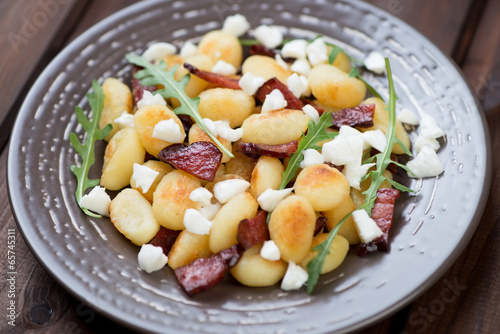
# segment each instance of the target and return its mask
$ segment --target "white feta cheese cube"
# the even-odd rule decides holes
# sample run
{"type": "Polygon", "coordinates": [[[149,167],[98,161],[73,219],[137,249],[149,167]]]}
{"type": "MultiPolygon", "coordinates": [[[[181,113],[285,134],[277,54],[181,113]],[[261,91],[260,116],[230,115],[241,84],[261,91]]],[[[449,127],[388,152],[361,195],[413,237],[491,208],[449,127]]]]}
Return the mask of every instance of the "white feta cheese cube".
{"type": "Polygon", "coordinates": [[[144,90],[142,99],[138,101],[137,106],[138,110],[139,109],[145,106],[155,104],[160,104],[164,106],[166,106],[166,102],[164,98],[161,95],[157,94],[152,94],[150,91],[144,90]]]}
{"type": "Polygon", "coordinates": [[[324,157],[321,153],[314,149],[307,149],[302,151],[302,154],[304,157],[300,164],[300,168],[304,169],[305,168],[309,166],[320,164],[322,164],[325,162],[324,157]]]}
{"type": "Polygon", "coordinates": [[[258,89],[266,82],[266,79],[262,77],[254,76],[252,73],[248,72],[241,77],[239,81],[239,85],[243,91],[247,94],[251,96],[255,94],[258,89]]]}
{"type": "Polygon", "coordinates": [[[276,89],[270,92],[272,93],[267,94],[265,98],[264,102],[262,106],[261,113],[265,113],[270,111],[283,109],[287,106],[287,102],[284,97],[284,96],[280,90],[276,89]]]}
{"type": "Polygon", "coordinates": [[[183,142],[184,138],[181,132],[179,125],[172,119],[162,120],[156,124],[153,130],[152,137],[158,139],[171,143],[179,143],[183,142]]]}
{"type": "Polygon", "coordinates": [[[99,214],[103,216],[109,216],[109,206],[111,202],[111,198],[106,192],[104,187],[96,186],[87,194],[83,195],[80,202],[81,206],[91,211],[99,214]]]}
{"type": "Polygon", "coordinates": [[[266,47],[272,49],[277,47],[281,44],[283,40],[283,36],[281,31],[278,27],[265,25],[261,25],[255,29],[254,34],[256,39],[262,44],[266,47]]]}
{"type": "Polygon", "coordinates": [[[268,212],[273,211],[278,204],[292,192],[293,188],[288,188],[280,190],[276,190],[268,188],[256,199],[262,209],[268,212]]]}
{"type": "Polygon", "coordinates": [[[237,14],[226,17],[223,24],[222,31],[233,35],[237,37],[239,37],[245,34],[250,28],[250,24],[247,20],[246,17],[240,14],[237,14]]]}
{"type": "Polygon", "coordinates": [[[281,51],[282,56],[287,58],[304,59],[306,58],[306,48],[309,42],[303,39],[295,39],[291,41],[286,43],[283,47],[281,51]]]}
{"type": "Polygon", "coordinates": [[[131,113],[130,115],[127,111],[124,111],[119,117],[114,120],[115,123],[119,124],[121,130],[122,128],[128,127],[135,128],[134,117],[131,113]]]}
{"type": "Polygon", "coordinates": [[[286,63],[283,59],[280,55],[281,54],[276,54],[275,57],[275,59],[279,66],[288,71],[290,66],[287,62],[286,63]]]}
{"type": "Polygon", "coordinates": [[[370,71],[375,73],[378,74],[383,74],[385,71],[385,61],[384,57],[381,53],[374,51],[372,51],[367,57],[364,62],[365,67],[370,71]]]}
{"type": "Polygon", "coordinates": [[[168,261],[168,257],[163,253],[162,247],[155,246],[150,244],[143,244],[138,254],[138,262],[140,269],[148,273],[152,273],[152,272],[160,270],[166,265],[168,261]]]}
{"type": "Polygon", "coordinates": [[[271,261],[276,261],[280,260],[281,256],[280,251],[275,242],[271,240],[266,240],[264,242],[260,252],[260,256],[265,259],[271,261]]]}
{"type": "Polygon", "coordinates": [[[210,220],[209,220],[201,213],[197,209],[187,208],[184,213],[183,222],[185,227],[187,231],[194,234],[201,235],[208,235],[213,224],[210,220]]]}
{"type": "Polygon", "coordinates": [[[343,173],[348,181],[351,187],[360,190],[360,184],[361,180],[366,174],[369,168],[375,166],[375,163],[363,164],[362,166],[360,162],[356,162],[350,163],[344,165],[343,173]]]}
{"type": "Polygon", "coordinates": [[[307,45],[306,48],[307,57],[311,65],[313,66],[324,63],[328,60],[328,53],[327,46],[323,38],[321,37],[316,39],[307,45]]]}
{"type": "MultiPolygon", "coordinates": [[[[371,130],[362,133],[362,136],[365,142],[366,143],[380,152],[382,152],[386,149],[387,145],[387,139],[384,133],[380,130],[371,130]]],[[[364,147],[365,149],[368,147],[364,147]]]]}
{"type": "Polygon", "coordinates": [[[198,203],[203,206],[211,203],[211,200],[213,196],[211,192],[207,189],[203,187],[199,187],[191,192],[189,196],[189,199],[198,203]]]}
{"type": "Polygon", "coordinates": [[[308,79],[305,76],[301,75],[296,74],[298,73],[293,73],[292,75],[288,77],[287,81],[287,85],[289,89],[294,95],[295,97],[300,98],[303,94],[307,92],[309,87],[308,79]]]}
{"type": "Polygon", "coordinates": [[[399,114],[397,116],[397,120],[398,120],[402,123],[403,123],[416,126],[419,124],[419,120],[417,116],[410,110],[406,108],[403,108],[399,114]]]}
{"type": "Polygon", "coordinates": [[[307,77],[309,74],[311,69],[311,65],[307,59],[296,59],[291,66],[290,69],[292,71],[307,77]]]}
{"type": "Polygon", "coordinates": [[[330,162],[336,165],[340,166],[345,165],[351,163],[360,163],[363,151],[364,141],[361,136],[355,137],[350,138],[343,135],[339,134],[336,138],[324,144],[322,148],[322,153],[326,162],[330,162]]]}
{"type": "Polygon", "coordinates": [[[218,74],[222,75],[227,76],[235,75],[237,73],[237,69],[231,64],[226,62],[223,60],[218,60],[217,62],[212,69],[212,72],[218,74]]]}
{"type": "Polygon", "coordinates": [[[440,144],[437,139],[423,136],[422,135],[418,135],[413,144],[415,152],[418,154],[421,150],[423,146],[427,146],[431,148],[435,151],[436,151],[440,148],[440,144]]]}
{"type": "Polygon", "coordinates": [[[383,233],[376,223],[368,214],[365,210],[361,209],[353,211],[352,215],[355,223],[355,227],[358,232],[361,242],[368,243],[381,236],[383,233]]]}
{"type": "Polygon", "coordinates": [[[290,261],[286,272],[282,280],[281,285],[281,289],[285,291],[296,290],[300,289],[308,280],[308,272],[298,265],[297,265],[292,261],[290,261]]]}
{"type": "Polygon", "coordinates": [[[246,191],[250,185],[249,181],[238,179],[230,179],[228,180],[222,181],[215,183],[213,190],[215,198],[221,203],[224,204],[230,199],[238,194],[246,191]]]}
{"type": "Polygon", "coordinates": [[[442,173],[444,169],[441,163],[437,154],[431,147],[427,146],[423,146],[420,151],[413,160],[410,160],[406,165],[416,176],[409,174],[410,177],[415,177],[420,178],[431,177],[436,176],[442,173]]]}
{"type": "Polygon", "coordinates": [[[150,62],[158,62],[164,58],[164,57],[175,54],[177,50],[175,46],[169,43],[162,42],[158,42],[151,45],[150,45],[142,55],[144,58],[150,62]]]}
{"type": "Polygon", "coordinates": [[[198,48],[195,44],[190,41],[188,41],[184,43],[180,50],[180,52],[179,54],[184,60],[193,56],[197,54],[198,50],[198,48]]]}
{"type": "Polygon", "coordinates": [[[320,116],[316,108],[309,104],[306,104],[302,109],[307,116],[311,118],[315,124],[318,124],[320,116]]]}
{"type": "Polygon", "coordinates": [[[135,181],[136,185],[141,187],[143,193],[147,193],[158,175],[160,173],[146,166],[136,163],[135,162],[133,166],[133,170],[132,179],[135,181]]]}
{"type": "Polygon", "coordinates": [[[213,121],[207,118],[204,118],[203,121],[204,124],[207,128],[213,135],[218,136],[232,142],[238,141],[242,137],[243,133],[243,129],[239,128],[235,129],[232,129],[229,124],[229,121],[213,121]]]}
{"type": "Polygon", "coordinates": [[[445,134],[444,130],[440,128],[436,121],[434,117],[428,114],[423,114],[420,122],[419,131],[419,135],[422,136],[429,138],[434,138],[436,139],[444,136],[445,134]]]}

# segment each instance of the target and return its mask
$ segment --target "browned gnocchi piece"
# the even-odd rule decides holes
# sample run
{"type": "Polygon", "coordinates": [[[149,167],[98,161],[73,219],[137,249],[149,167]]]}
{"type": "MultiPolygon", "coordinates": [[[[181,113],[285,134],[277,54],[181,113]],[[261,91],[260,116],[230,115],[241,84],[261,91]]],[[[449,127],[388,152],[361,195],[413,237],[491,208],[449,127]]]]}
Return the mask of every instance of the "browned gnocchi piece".
{"type": "Polygon", "coordinates": [[[137,190],[126,188],[119,193],[112,201],[110,205],[110,217],[111,221],[117,230],[136,245],[140,246],[150,241],[156,234],[159,231],[160,227],[153,214],[151,205],[137,190]]]}
{"type": "Polygon", "coordinates": [[[177,238],[168,255],[168,265],[173,269],[186,265],[199,258],[203,258],[208,257],[212,254],[209,249],[208,235],[200,235],[192,233],[184,229],[177,238]]]}
{"type": "Polygon", "coordinates": [[[104,159],[101,178],[100,182],[103,187],[110,190],[119,190],[129,185],[131,177],[133,173],[133,167],[134,163],[140,164],[144,163],[145,154],[145,150],[133,128],[124,128],[116,133],[111,139],[105,149],[104,159]]]}
{"type": "Polygon", "coordinates": [[[227,88],[213,88],[204,91],[199,95],[200,99],[199,110],[200,115],[204,118],[208,118],[214,121],[229,121],[230,126],[233,128],[239,127],[248,116],[252,114],[255,106],[255,99],[239,90],[235,90],[227,88]]]}
{"type": "Polygon", "coordinates": [[[320,64],[311,69],[308,79],[312,94],[321,102],[328,105],[340,108],[354,107],[360,104],[366,96],[366,87],[364,83],[358,79],[350,76],[345,72],[332,65],[324,64],[320,64]]]}
{"type": "Polygon", "coordinates": [[[302,110],[284,109],[282,110],[277,110],[261,114],[253,114],[244,121],[241,127],[243,130],[243,135],[241,139],[245,142],[274,145],[287,143],[291,141],[300,138],[307,128],[310,119],[302,110]]]}
{"type": "Polygon", "coordinates": [[[210,57],[215,65],[218,60],[222,60],[232,65],[236,68],[240,67],[242,62],[243,54],[242,46],[237,37],[229,33],[219,30],[209,32],[202,37],[198,45],[198,53],[206,55],[210,57]]]}
{"type": "Polygon", "coordinates": [[[284,169],[283,165],[279,159],[271,157],[265,156],[261,156],[258,160],[252,172],[251,176],[251,180],[250,193],[257,199],[266,189],[270,188],[276,190],[279,188],[281,182],[284,169]]]}
{"type": "MultiPolygon", "coordinates": [[[[333,229],[336,225],[338,225],[343,218],[356,209],[354,202],[351,196],[347,196],[341,203],[334,208],[330,210],[322,212],[323,216],[327,218],[326,227],[329,231],[333,229]]],[[[350,215],[343,223],[339,230],[338,234],[342,236],[348,240],[349,244],[358,244],[360,240],[358,233],[356,229],[352,215],[350,215]]]]}
{"type": "Polygon", "coordinates": [[[309,252],[313,237],[314,230],[316,222],[316,215],[313,208],[307,199],[299,195],[292,195],[287,197],[277,205],[275,209],[271,214],[269,225],[270,238],[276,243],[280,251],[282,259],[287,262],[292,261],[299,264],[309,252]]]}
{"type": "Polygon", "coordinates": [[[342,202],[345,198],[349,196],[350,190],[350,184],[344,175],[336,169],[325,164],[319,164],[305,167],[298,175],[294,184],[294,189],[296,194],[304,196],[311,204],[315,211],[323,211],[332,209],[342,202]]]}
{"type": "Polygon", "coordinates": [[[191,192],[201,186],[200,180],[192,175],[180,170],[174,170],[164,176],[158,185],[153,195],[153,211],[158,223],[168,229],[177,230],[181,230],[185,228],[183,223],[184,213],[188,208],[199,209],[199,204],[189,199],[191,192]]]}
{"type": "MultiPolygon", "coordinates": [[[[384,133],[386,133],[389,125],[389,115],[387,109],[385,111],[386,105],[381,99],[374,97],[366,99],[361,104],[375,104],[375,112],[373,117],[373,121],[374,125],[369,128],[363,129],[364,131],[375,130],[380,130],[384,133]]],[[[396,120],[396,136],[409,150],[411,147],[411,142],[408,134],[404,127],[399,120],[396,120]]],[[[403,154],[404,152],[400,145],[396,143],[393,148],[392,153],[397,154],[403,154]]]]}
{"type": "Polygon", "coordinates": [[[250,73],[258,77],[262,77],[266,80],[276,77],[282,83],[286,84],[288,77],[293,73],[290,71],[285,69],[278,64],[275,59],[270,57],[258,55],[254,55],[245,59],[242,66],[242,74],[250,73]]]}
{"type": "MultiPolygon", "coordinates": [[[[330,252],[326,257],[323,265],[321,271],[321,275],[332,271],[342,264],[348,252],[349,248],[349,242],[342,235],[337,235],[334,239],[329,248],[330,252]]],[[[328,238],[328,233],[323,233],[314,237],[312,242],[310,251],[301,263],[302,268],[307,268],[307,264],[317,255],[318,251],[313,251],[313,248],[322,243],[328,238]]]]}
{"type": "Polygon", "coordinates": [[[147,160],[143,165],[159,173],[146,193],[144,193],[142,188],[136,184],[136,182],[132,176],[130,180],[130,185],[132,188],[138,190],[151,204],[153,201],[153,195],[156,188],[164,176],[170,172],[173,171],[173,167],[166,163],[161,161],[153,160],[147,160]]]}
{"type": "Polygon", "coordinates": [[[257,162],[257,159],[247,156],[239,152],[235,152],[233,148],[233,153],[235,157],[229,161],[225,164],[226,168],[226,174],[233,174],[241,176],[244,179],[250,182],[251,180],[251,175],[254,168],[257,162]]]}
{"type": "Polygon", "coordinates": [[[253,287],[262,287],[271,286],[279,282],[283,277],[287,269],[287,263],[282,260],[272,261],[265,259],[260,256],[260,251],[262,247],[262,244],[256,244],[245,251],[236,265],[230,269],[230,272],[237,281],[246,286],[253,287]]]}
{"type": "Polygon", "coordinates": [[[246,191],[235,196],[225,203],[214,217],[212,227],[210,231],[209,245],[210,249],[214,254],[237,243],[236,235],[239,222],[244,219],[252,218],[257,214],[258,204],[255,198],[246,191]]]}
{"type": "Polygon", "coordinates": [[[153,137],[153,132],[155,127],[160,121],[173,119],[180,129],[181,135],[181,139],[185,139],[185,131],[181,121],[174,112],[167,107],[160,104],[150,104],[152,105],[147,105],[137,110],[134,116],[135,129],[138,135],[140,141],[148,153],[156,157],[161,150],[172,143],[167,142],[153,137]]]}
{"type": "Polygon", "coordinates": [[[114,121],[125,111],[128,113],[132,113],[132,94],[130,89],[128,86],[117,79],[113,78],[108,78],[103,81],[102,87],[104,95],[104,102],[99,126],[102,128],[108,124],[112,124],[113,128],[105,140],[109,141],[116,132],[120,129],[119,124],[114,121]]]}

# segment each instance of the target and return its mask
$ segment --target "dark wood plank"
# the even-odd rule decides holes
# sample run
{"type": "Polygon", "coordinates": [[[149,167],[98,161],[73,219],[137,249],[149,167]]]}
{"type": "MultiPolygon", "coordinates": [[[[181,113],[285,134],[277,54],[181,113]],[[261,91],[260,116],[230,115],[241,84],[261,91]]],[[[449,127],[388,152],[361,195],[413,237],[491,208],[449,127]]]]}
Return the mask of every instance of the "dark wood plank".
{"type": "MultiPolygon", "coordinates": [[[[413,304],[405,330],[409,333],[496,333],[500,325],[500,312],[497,306],[500,299],[500,289],[499,272],[500,254],[497,247],[500,242],[499,207],[500,199],[500,174],[493,172],[490,195],[480,224],[470,244],[449,271],[429,290],[413,304]]],[[[500,22],[498,18],[500,7],[500,1],[489,1],[466,56],[462,69],[472,88],[486,111],[492,146],[492,152],[500,151],[500,22]]],[[[500,169],[500,156],[492,153],[493,171],[500,169]]]]}
{"type": "Polygon", "coordinates": [[[451,55],[460,36],[461,28],[465,23],[468,16],[469,8],[474,1],[472,0],[451,0],[429,1],[405,0],[364,0],[367,2],[373,4],[397,17],[401,19],[416,29],[434,43],[446,54],[451,55]]]}
{"type": "Polygon", "coordinates": [[[0,3],[0,49],[0,82],[3,83],[0,93],[0,149],[4,147],[7,141],[15,116],[20,105],[31,84],[59,49],[62,38],[70,28],[75,19],[85,6],[87,1],[65,0],[52,0],[38,1],[28,5],[24,1],[6,0],[0,3]]]}

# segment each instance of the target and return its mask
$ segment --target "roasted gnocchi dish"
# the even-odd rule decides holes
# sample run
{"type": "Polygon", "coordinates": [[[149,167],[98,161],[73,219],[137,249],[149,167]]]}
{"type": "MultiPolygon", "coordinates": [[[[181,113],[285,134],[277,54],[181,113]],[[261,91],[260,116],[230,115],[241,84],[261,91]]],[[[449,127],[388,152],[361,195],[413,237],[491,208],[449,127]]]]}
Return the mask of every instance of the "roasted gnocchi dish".
{"type": "Polygon", "coordinates": [[[283,290],[296,290],[305,286],[310,293],[319,276],[333,271],[342,264],[350,249],[363,256],[375,251],[387,251],[395,203],[401,191],[412,191],[395,181],[394,174],[406,170],[408,177],[420,178],[434,176],[444,172],[437,153],[440,137],[445,135],[430,115],[416,115],[407,109],[395,111],[395,96],[389,61],[375,51],[363,62],[357,61],[323,35],[311,40],[298,38],[285,40],[279,27],[262,25],[252,29],[244,16],[237,14],[226,18],[221,29],[204,34],[197,44],[187,40],[180,48],[165,42],[152,43],[142,54],[130,54],[125,57],[133,67],[132,82],[122,82],[116,78],[105,78],[100,92],[104,98],[101,109],[93,115],[99,118],[94,136],[107,142],[99,184],[78,199],[81,207],[95,214],[107,216],[120,233],[138,248],[138,267],[148,273],[170,267],[186,293],[193,295],[211,287],[228,274],[244,286],[261,287],[279,284],[283,290]],[[364,70],[389,79],[390,95],[385,101],[360,75],[364,70]],[[414,143],[410,141],[409,130],[419,132],[414,143]],[[404,166],[398,157],[411,155],[415,153],[404,166]],[[110,198],[107,191],[118,192],[114,198],[110,198]]]}

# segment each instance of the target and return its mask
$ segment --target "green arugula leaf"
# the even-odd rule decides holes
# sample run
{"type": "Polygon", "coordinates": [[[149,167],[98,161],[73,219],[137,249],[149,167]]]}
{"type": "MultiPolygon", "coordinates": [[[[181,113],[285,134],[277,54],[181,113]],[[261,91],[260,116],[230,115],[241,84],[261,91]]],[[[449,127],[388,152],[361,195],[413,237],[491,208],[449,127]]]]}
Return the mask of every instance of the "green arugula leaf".
{"type": "Polygon", "coordinates": [[[286,169],[283,174],[282,180],[279,189],[284,189],[288,183],[292,180],[295,174],[304,158],[302,152],[307,149],[321,149],[316,144],[322,141],[333,139],[339,134],[336,132],[327,132],[324,130],[332,125],[332,114],[325,112],[319,119],[318,124],[315,124],[313,120],[309,121],[308,126],[307,133],[303,135],[303,137],[299,144],[297,151],[291,155],[286,169]]]}
{"type": "MultiPolygon", "coordinates": [[[[370,187],[362,194],[365,194],[365,203],[356,209],[365,209],[370,215],[377,197],[377,191],[384,180],[388,180],[395,188],[401,191],[407,191],[411,192],[412,190],[392,180],[388,179],[383,175],[389,164],[394,163],[391,159],[391,153],[393,148],[396,143],[400,145],[406,153],[409,151],[402,142],[397,139],[396,134],[396,104],[397,96],[395,92],[391,69],[389,60],[386,58],[385,60],[389,85],[389,102],[386,108],[389,115],[389,122],[388,129],[385,135],[387,140],[387,144],[385,150],[366,160],[372,161],[376,160],[376,169],[372,171],[363,178],[371,177],[372,181],[370,187]]],[[[307,266],[309,276],[307,283],[307,291],[310,295],[312,293],[321,273],[321,269],[328,254],[331,244],[337,235],[340,228],[345,221],[352,213],[352,212],[347,215],[330,231],[327,239],[321,244],[316,246],[313,250],[318,252],[314,259],[309,262],[307,266]]]]}
{"type": "Polygon", "coordinates": [[[92,120],[89,120],[85,115],[82,109],[78,106],[75,107],[75,112],[78,120],[86,133],[86,137],[82,144],[75,133],[70,133],[70,141],[73,147],[83,160],[80,166],[74,165],[70,165],[70,170],[74,173],[77,178],[78,184],[75,194],[78,204],[85,214],[95,218],[101,218],[101,216],[91,212],[87,209],[81,206],[81,200],[86,190],[99,184],[99,179],[88,179],[88,173],[95,160],[95,141],[103,139],[108,136],[112,128],[112,124],[107,124],[103,129],[99,129],[99,124],[102,113],[104,102],[104,94],[102,88],[95,79],[92,83],[93,94],[86,94],[92,111],[92,120]]]}
{"type": "Polygon", "coordinates": [[[332,48],[332,50],[329,55],[328,60],[330,65],[333,65],[337,57],[342,51],[343,50],[339,47],[335,45],[333,45],[332,48]]]}
{"type": "Polygon", "coordinates": [[[185,88],[191,78],[187,74],[178,81],[174,78],[178,65],[172,67],[171,69],[167,70],[167,65],[163,61],[157,65],[150,63],[143,57],[133,54],[127,54],[125,59],[130,63],[144,68],[135,74],[135,77],[140,80],[141,85],[150,86],[162,85],[164,88],[154,92],[159,94],[166,99],[173,97],[179,100],[180,106],[174,109],[174,113],[191,116],[196,122],[199,127],[211,138],[221,151],[225,153],[232,158],[235,156],[221,144],[214,134],[212,134],[205,125],[198,111],[198,107],[200,99],[199,97],[191,98],[185,93],[185,88]]]}

